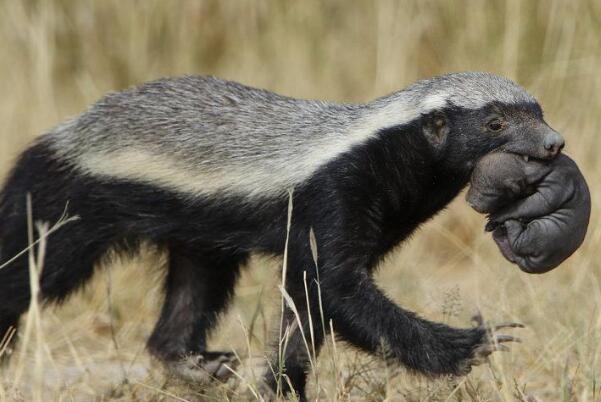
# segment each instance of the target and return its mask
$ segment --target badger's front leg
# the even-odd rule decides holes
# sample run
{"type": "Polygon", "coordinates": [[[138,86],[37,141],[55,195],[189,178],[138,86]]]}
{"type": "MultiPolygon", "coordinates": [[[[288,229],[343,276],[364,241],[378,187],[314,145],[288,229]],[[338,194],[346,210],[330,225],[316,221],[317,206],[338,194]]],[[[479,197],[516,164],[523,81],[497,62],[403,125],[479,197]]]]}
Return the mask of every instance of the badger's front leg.
{"type": "Polygon", "coordinates": [[[308,254],[299,260],[289,259],[287,277],[287,292],[296,309],[296,313],[288,308],[284,320],[284,336],[276,346],[266,380],[273,391],[280,390],[284,393],[296,392],[302,401],[306,399],[305,390],[306,379],[311,367],[311,359],[318,353],[323,341],[323,334],[328,332],[330,320],[337,335],[364,351],[382,356],[392,362],[400,363],[411,370],[428,375],[466,375],[473,366],[482,363],[493,351],[506,348],[501,343],[519,340],[511,336],[495,334],[501,328],[521,326],[517,324],[503,324],[492,330],[480,322],[478,326],[470,328],[456,328],[426,320],[397,306],[385,296],[372,280],[367,259],[357,246],[345,252],[345,245],[332,243],[336,251],[328,252],[328,247],[319,250],[319,283],[314,264],[308,254]],[[323,321],[320,312],[318,287],[321,294],[323,321]],[[280,359],[283,364],[282,371],[278,372],[280,359]],[[303,285],[306,281],[308,289],[307,294],[303,285]]]}
{"type": "MultiPolygon", "coordinates": [[[[443,375],[447,374],[464,375],[470,371],[472,366],[479,364],[491,353],[500,348],[500,343],[517,340],[511,336],[494,334],[482,325],[470,328],[455,328],[439,323],[429,321],[399,307],[387,298],[374,283],[367,269],[336,264],[335,268],[325,269],[322,278],[323,299],[325,313],[333,322],[334,331],[347,341],[368,352],[380,354],[390,361],[399,363],[411,370],[428,375],[443,375]]],[[[499,327],[512,326],[518,326],[513,323],[499,327]]]]}
{"type": "Polygon", "coordinates": [[[324,336],[327,332],[327,322],[320,313],[319,302],[318,276],[308,243],[299,242],[298,247],[292,246],[288,251],[285,288],[283,292],[284,313],[278,331],[279,335],[274,343],[271,357],[264,381],[270,395],[296,393],[301,401],[307,400],[305,392],[307,377],[323,343],[324,336]]]}

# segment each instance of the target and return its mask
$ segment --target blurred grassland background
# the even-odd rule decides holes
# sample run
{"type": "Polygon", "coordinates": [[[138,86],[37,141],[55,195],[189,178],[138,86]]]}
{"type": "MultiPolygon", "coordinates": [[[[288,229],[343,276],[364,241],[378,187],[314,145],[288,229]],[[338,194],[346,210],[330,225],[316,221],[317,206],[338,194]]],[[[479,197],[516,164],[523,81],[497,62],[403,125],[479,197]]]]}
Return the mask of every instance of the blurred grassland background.
{"type": "MultiPolygon", "coordinates": [[[[592,188],[593,212],[587,240],[580,251],[554,272],[531,277],[503,260],[489,237],[483,233],[484,219],[468,208],[461,196],[444,212],[420,230],[404,248],[393,253],[381,269],[377,280],[395,301],[431,319],[465,326],[476,309],[493,322],[517,320],[529,326],[519,332],[524,342],[475,369],[467,378],[430,380],[413,376],[338,343],[329,342],[320,358],[316,377],[311,375],[310,398],[323,400],[496,401],[601,401],[601,296],[599,204],[601,135],[601,1],[358,1],[334,0],[146,1],[62,1],[0,0],[0,175],[4,177],[16,156],[31,140],[69,116],[78,114],[103,94],[163,76],[207,73],[292,96],[358,103],[402,88],[415,80],[452,71],[479,70],[502,74],[519,82],[542,102],[547,121],[567,138],[566,152],[578,162],[592,188]]],[[[22,346],[9,366],[0,369],[0,400],[256,400],[252,393],[279,304],[277,285],[281,261],[257,257],[245,272],[232,308],[213,338],[215,347],[236,349],[243,361],[239,379],[200,390],[166,378],[144,351],[144,339],[151,331],[161,300],[161,255],[150,249],[134,260],[118,261],[97,272],[94,282],[63,306],[43,310],[36,341],[22,346]]]]}

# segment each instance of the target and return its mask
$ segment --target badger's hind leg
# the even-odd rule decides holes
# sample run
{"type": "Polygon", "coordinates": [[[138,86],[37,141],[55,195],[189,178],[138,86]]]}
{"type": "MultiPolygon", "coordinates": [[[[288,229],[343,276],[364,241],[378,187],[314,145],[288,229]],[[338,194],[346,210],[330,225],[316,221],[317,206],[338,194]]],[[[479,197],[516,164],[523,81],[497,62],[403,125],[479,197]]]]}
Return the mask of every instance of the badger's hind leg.
{"type": "Polygon", "coordinates": [[[201,251],[188,245],[172,244],[169,248],[169,263],[165,286],[166,294],[160,317],[148,342],[149,351],[165,364],[166,368],[174,375],[182,379],[195,382],[202,382],[212,379],[225,380],[232,374],[230,368],[234,368],[237,364],[234,354],[227,352],[210,352],[206,350],[206,339],[209,332],[216,324],[218,316],[226,307],[232,295],[239,271],[247,256],[234,253],[218,251],[201,251]]]}

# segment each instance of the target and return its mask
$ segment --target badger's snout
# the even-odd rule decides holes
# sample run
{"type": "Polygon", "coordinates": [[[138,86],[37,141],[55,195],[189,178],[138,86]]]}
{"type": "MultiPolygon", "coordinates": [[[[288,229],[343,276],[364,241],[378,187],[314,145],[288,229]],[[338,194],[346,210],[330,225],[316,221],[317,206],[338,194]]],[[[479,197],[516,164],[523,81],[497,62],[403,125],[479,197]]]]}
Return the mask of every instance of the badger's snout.
{"type": "Polygon", "coordinates": [[[555,158],[561,151],[565,145],[565,141],[561,134],[560,134],[543,122],[538,124],[519,128],[512,132],[509,137],[507,142],[500,148],[503,151],[516,154],[524,157],[545,160],[550,160],[555,158]]]}
{"type": "Polygon", "coordinates": [[[543,140],[543,144],[545,149],[549,154],[550,158],[553,158],[559,154],[565,145],[565,141],[563,137],[558,133],[553,130],[549,129],[545,136],[543,140]]]}

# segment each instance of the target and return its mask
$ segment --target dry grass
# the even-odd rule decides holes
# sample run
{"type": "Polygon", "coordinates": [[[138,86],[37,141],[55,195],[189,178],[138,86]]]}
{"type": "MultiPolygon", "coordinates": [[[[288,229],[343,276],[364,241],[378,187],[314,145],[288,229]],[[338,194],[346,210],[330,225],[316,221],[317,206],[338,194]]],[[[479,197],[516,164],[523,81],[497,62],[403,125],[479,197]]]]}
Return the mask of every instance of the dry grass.
{"type": "MultiPolygon", "coordinates": [[[[568,139],[566,151],[579,162],[595,195],[601,187],[600,159],[601,61],[601,4],[597,1],[407,1],[349,2],[344,0],[281,2],[276,0],[206,1],[34,1],[2,0],[0,8],[0,172],[5,173],[17,153],[36,136],[68,116],[78,113],[104,93],[161,76],[193,73],[213,74],[294,96],[359,102],[403,87],[418,78],[458,70],[484,70],[507,75],[525,85],[543,103],[548,121],[568,139]]],[[[597,245],[601,239],[599,201],[593,196],[593,216],[587,240],[580,251],[558,270],[543,276],[527,276],[505,262],[482,230],[483,220],[460,200],[422,229],[406,247],[391,256],[380,272],[381,285],[397,302],[430,318],[465,326],[476,308],[492,321],[519,320],[529,326],[521,332],[524,341],[465,378],[431,381],[414,377],[331,341],[317,363],[318,388],[312,376],[311,395],[325,400],[494,401],[530,400],[601,401],[598,377],[601,372],[601,286],[597,245]]],[[[257,257],[244,275],[234,305],[214,337],[213,345],[237,350],[244,362],[240,380],[200,392],[164,378],[144,352],[144,341],[152,327],[160,301],[161,256],[149,249],[134,261],[118,261],[98,273],[92,285],[60,308],[31,311],[32,339],[1,375],[0,400],[255,400],[251,388],[281,301],[274,275],[282,263],[257,257]]]]}

